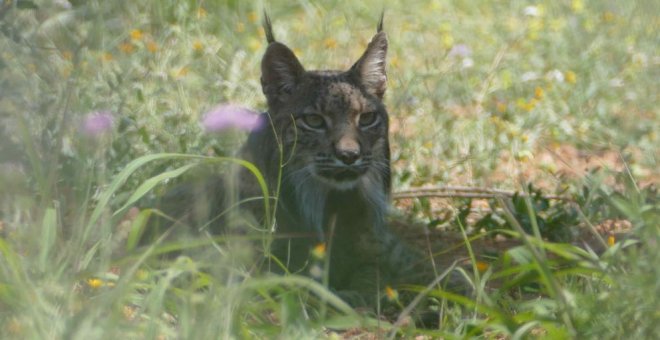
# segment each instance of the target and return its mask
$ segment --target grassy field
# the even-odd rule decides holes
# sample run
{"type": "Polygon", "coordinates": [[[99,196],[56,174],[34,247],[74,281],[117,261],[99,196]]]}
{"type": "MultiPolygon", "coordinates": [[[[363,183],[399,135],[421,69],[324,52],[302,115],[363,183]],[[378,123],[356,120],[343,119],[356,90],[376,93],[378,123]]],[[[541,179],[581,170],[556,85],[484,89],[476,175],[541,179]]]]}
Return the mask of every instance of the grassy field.
{"type": "MultiPolygon", "coordinates": [[[[368,338],[534,338],[654,339],[660,337],[660,208],[657,198],[659,143],[660,9],[655,1],[488,1],[484,0],[312,2],[306,1],[84,1],[0,0],[0,338],[55,339],[117,338],[368,338]],[[253,271],[250,250],[233,244],[186,241],[137,246],[137,232],[156,211],[131,209],[137,201],[158,198],[182,172],[198,164],[220,163],[239,148],[246,134],[237,130],[209,133],[202,123],[204,115],[218,105],[229,103],[257,111],[266,109],[258,77],[266,40],[260,24],[264,5],[271,15],[277,39],[288,44],[308,69],[346,69],[357,59],[374,33],[381,10],[385,7],[385,29],[389,38],[387,106],[391,117],[391,137],[395,193],[423,186],[465,186],[539,193],[531,198],[516,197],[510,200],[426,197],[395,200],[400,214],[432,229],[432,233],[464,235],[462,247],[469,250],[467,263],[460,272],[473,283],[475,295],[463,298],[432,287],[427,292],[440,316],[438,328],[420,329],[405,320],[407,307],[401,304],[402,323],[353,310],[316,281],[297,275],[272,276],[253,271]],[[491,256],[478,257],[468,241],[492,240],[496,234],[518,240],[521,244],[491,256]],[[183,248],[194,250],[186,256],[164,258],[156,255],[183,248]],[[598,247],[584,247],[583,238],[592,238],[598,247]],[[568,200],[547,199],[555,194],[568,200]],[[540,237],[523,237],[523,231],[540,237]]],[[[425,287],[396,287],[399,291],[421,291],[425,287]]],[[[385,292],[394,301],[398,290],[385,292]]]]}

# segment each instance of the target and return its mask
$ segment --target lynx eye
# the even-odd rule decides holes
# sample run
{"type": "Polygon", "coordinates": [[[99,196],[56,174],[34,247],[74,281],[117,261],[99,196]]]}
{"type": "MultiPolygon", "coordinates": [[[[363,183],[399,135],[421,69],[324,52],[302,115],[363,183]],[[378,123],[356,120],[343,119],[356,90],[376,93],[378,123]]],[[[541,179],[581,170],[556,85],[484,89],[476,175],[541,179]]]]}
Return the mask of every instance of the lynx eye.
{"type": "Polygon", "coordinates": [[[366,112],[359,115],[359,123],[360,127],[369,127],[377,123],[378,119],[378,115],[374,112],[366,112]]]}
{"type": "Polygon", "coordinates": [[[325,120],[321,115],[317,114],[309,114],[302,116],[302,121],[306,127],[313,129],[323,129],[326,125],[325,120]]]}

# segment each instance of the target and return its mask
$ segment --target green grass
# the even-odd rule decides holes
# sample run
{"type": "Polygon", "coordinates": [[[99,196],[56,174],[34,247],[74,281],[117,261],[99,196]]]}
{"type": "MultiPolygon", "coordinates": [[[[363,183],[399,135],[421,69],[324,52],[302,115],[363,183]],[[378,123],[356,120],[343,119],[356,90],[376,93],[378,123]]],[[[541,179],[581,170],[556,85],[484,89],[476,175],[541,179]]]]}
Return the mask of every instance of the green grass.
{"type": "MultiPolygon", "coordinates": [[[[147,218],[161,212],[146,209],[125,218],[128,203],[160,196],[166,188],[158,182],[172,179],[203,162],[223,171],[245,136],[236,130],[214,135],[205,133],[199,124],[203,114],[219,103],[231,102],[260,111],[266,107],[259,83],[259,63],[266,44],[260,26],[262,3],[241,1],[73,1],[68,9],[59,1],[0,1],[0,286],[0,338],[16,338],[322,338],[352,328],[383,335],[486,338],[536,336],[552,338],[656,338],[660,331],[660,271],[657,193],[645,185],[658,182],[659,17],[653,1],[496,1],[474,0],[387,2],[384,25],[390,42],[386,103],[391,116],[395,190],[420,185],[474,185],[520,190],[529,182],[540,183],[544,192],[571,195],[581,212],[569,221],[563,205],[543,207],[524,200],[499,215],[509,228],[501,232],[521,236],[516,224],[533,235],[555,215],[575,229],[613,218],[632,222],[631,238],[617,242],[601,255],[567,244],[545,242],[533,237],[494,260],[486,270],[463,270],[476,286],[476,297],[456,296],[433,287],[427,291],[441,310],[441,328],[425,329],[385,322],[355,311],[317,282],[297,275],[272,276],[254,271],[254,251],[241,240],[161,241],[144,248],[134,246],[147,218]],[[81,125],[90,113],[110,112],[115,119],[111,132],[92,136],[83,134],[81,125]],[[181,249],[194,249],[188,256],[163,259],[154,254],[181,249]],[[582,173],[589,156],[603,169],[582,173]],[[501,289],[483,288],[494,279],[506,282],[501,289]]],[[[381,1],[341,2],[274,1],[267,4],[278,39],[292,48],[307,68],[347,68],[358,58],[372,34],[383,6],[381,1]]],[[[437,220],[428,201],[420,200],[407,213],[437,220]]],[[[466,203],[457,199],[449,207],[459,211],[466,203]]],[[[408,286],[407,290],[421,292],[425,287],[408,286]]],[[[460,218],[449,222],[458,229],[460,218]]]]}

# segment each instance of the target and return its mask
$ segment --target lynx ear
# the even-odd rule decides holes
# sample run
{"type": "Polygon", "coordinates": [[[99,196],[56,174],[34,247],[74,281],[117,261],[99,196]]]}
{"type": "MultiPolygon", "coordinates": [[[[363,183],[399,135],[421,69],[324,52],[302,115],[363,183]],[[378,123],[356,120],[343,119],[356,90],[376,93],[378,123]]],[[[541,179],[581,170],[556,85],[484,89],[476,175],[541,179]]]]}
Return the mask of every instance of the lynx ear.
{"type": "Polygon", "coordinates": [[[262,74],[261,79],[262,89],[267,98],[269,103],[279,100],[285,99],[285,97],[289,95],[299,82],[305,71],[303,67],[294,54],[288,47],[281,43],[273,41],[269,45],[262,60],[261,67],[262,74]]]}
{"type": "Polygon", "coordinates": [[[380,30],[383,24],[379,24],[379,32],[373,37],[366,50],[359,60],[351,67],[351,72],[355,73],[362,84],[368,92],[382,99],[385,92],[387,84],[386,65],[386,58],[388,43],[386,33],[380,30]]]}

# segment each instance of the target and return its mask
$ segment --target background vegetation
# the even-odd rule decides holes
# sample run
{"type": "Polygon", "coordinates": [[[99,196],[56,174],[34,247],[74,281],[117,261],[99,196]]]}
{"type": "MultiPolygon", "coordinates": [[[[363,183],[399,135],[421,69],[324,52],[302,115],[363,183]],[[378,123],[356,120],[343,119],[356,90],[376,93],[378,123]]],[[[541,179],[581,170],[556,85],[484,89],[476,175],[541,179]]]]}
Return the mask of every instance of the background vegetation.
{"type": "MultiPolygon", "coordinates": [[[[512,338],[531,336],[557,338],[656,338],[660,333],[660,274],[657,186],[658,173],[659,11],[654,1],[496,1],[474,0],[389,2],[291,1],[77,1],[0,0],[0,305],[0,338],[269,338],[296,338],[401,336],[512,338]],[[483,259],[471,253],[463,274],[473,282],[477,294],[465,299],[434,288],[425,292],[436,300],[441,324],[434,329],[415,329],[404,317],[387,321],[357,313],[312,279],[293,275],[273,277],[251,271],[249,256],[228,244],[175,244],[169,246],[206,249],[206,255],[159,259],[154,254],[169,251],[158,244],[145,248],[135,247],[136,234],[154,211],[125,209],[137,196],[158,197],[165,188],[155,184],[175,178],[187,164],[223,162],[216,157],[231,156],[245,137],[239,129],[210,133],[204,130],[203,116],[219,104],[231,103],[257,111],[266,108],[259,84],[259,63],[266,44],[260,22],[264,5],[273,19],[277,38],[292,48],[306,67],[346,69],[358,58],[372,35],[383,5],[390,44],[386,101],[391,117],[395,190],[434,185],[478,186],[525,192],[539,190],[537,196],[498,201],[451,199],[439,202],[426,197],[396,201],[404,214],[450,231],[468,230],[462,245],[498,234],[521,240],[522,245],[483,259]],[[598,240],[586,248],[580,241],[585,233],[598,240]],[[559,194],[569,202],[543,198],[559,194]],[[522,237],[522,230],[545,238],[522,237]],[[199,155],[209,157],[175,156],[160,153],[199,155]]],[[[398,287],[417,292],[424,287],[398,287]]],[[[396,290],[385,294],[394,301],[396,290]]]]}

